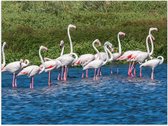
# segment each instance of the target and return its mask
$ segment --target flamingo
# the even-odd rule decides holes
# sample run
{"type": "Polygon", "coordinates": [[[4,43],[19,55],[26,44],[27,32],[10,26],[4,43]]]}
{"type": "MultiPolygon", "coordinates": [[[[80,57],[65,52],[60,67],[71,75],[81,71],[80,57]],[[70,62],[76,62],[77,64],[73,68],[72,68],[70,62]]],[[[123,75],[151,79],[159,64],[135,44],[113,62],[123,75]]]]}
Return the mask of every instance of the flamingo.
{"type": "MultiPolygon", "coordinates": [[[[86,69],[94,68],[95,69],[94,72],[94,78],[95,80],[98,75],[98,72],[96,76],[96,73],[97,69],[106,64],[109,60],[109,58],[107,48],[107,44],[104,44],[104,49],[107,57],[105,61],[104,60],[99,57],[101,56],[99,56],[94,60],[90,62],[85,66],[84,66],[83,70],[88,70],[86,69]]],[[[112,58],[111,56],[110,60],[112,58]]],[[[98,53],[99,55],[99,52],[98,53]]]]}
{"type": "MultiPolygon", "coordinates": [[[[108,48],[104,48],[104,51],[105,51],[105,52],[98,52],[100,53],[95,54],[95,58],[99,58],[104,61],[106,61],[108,57],[108,55],[109,52],[111,58],[107,60],[109,61],[106,62],[109,62],[113,60],[112,53],[110,52],[112,51],[113,53],[113,48],[111,43],[108,41],[107,40],[104,44],[104,46],[107,46],[112,50],[110,51],[108,48]],[[108,53],[105,53],[107,52],[105,50],[108,50],[107,51],[108,53]]],[[[97,72],[99,76],[102,75],[101,72],[101,66],[98,70],[98,72],[97,72]]]]}
{"type": "MultiPolygon", "coordinates": [[[[158,29],[156,28],[150,28],[149,30],[149,34],[146,39],[146,42],[147,52],[142,52],[142,51],[136,54],[132,54],[130,58],[131,62],[132,60],[133,62],[130,72],[131,71],[134,69],[134,77],[136,74],[136,72],[135,69],[136,71],[135,67],[136,63],[142,64],[146,59],[151,58],[152,53],[153,55],[154,48],[153,43],[153,39],[156,39],[152,36],[151,31],[155,30],[153,31],[158,31],[158,29]],[[151,45],[151,51],[150,51],[148,43],[148,39],[150,39],[151,45]]],[[[142,71],[140,67],[140,77],[142,77],[142,71]]]]}
{"type": "MultiPolygon", "coordinates": [[[[64,52],[64,41],[62,40],[60,41],[60,45],[61,51],[60,56],[62,56],[64,52]]],[[[59,62],[60,62],[60,64],[57,68],[57,70],[60,66],[61,68],[61,62],[56,59],[52,59],[50,58],[44,57],[44,61],[48,61],[55,60],[59,62]]],[[[61,75],[60,71],[57,78],[57,80],[61,80],[61,77],[60,79],[61,76],[59,75],[61,75]]],[[[62,68],[62,72],[63,74],[63,66],[62,68]]]]}
{"type": "Polygon", "coordinates": [[[51,83],[51,71],[56,68],[56,69],[60,67],[61,66],[61,62],[58,60],[54,60],[44,61],[42,57],[41,52],[43,50],[47,51],[49,49],[47,47],[41,46],[40,47],[39,51],[39,55],[42,65],[40,67],[44,66],[45,68],[45,72],[48,72],[48,84],[50,87],[51,83]]]}
{"type": "MultiPolygon", "coordinates": [[[[74,65],[79,65],[79,64],[83,67],[89,63],[90,62],[94,60],[95,59],[95,55],[93,54],[85,54],[81,55],[75,62],[74,65]]],[[[100,47],[101,45],[101,44],[99,40],[97,39],[93,41],[92,44],[93,47],[96,52],[98,53],[98,51],[96,47],[95,46],[96,42],[100,47]]],[[[86,78],[88,78],[88,70],[86,70],[86,78]]],[[[84,74],[82,71],[82,78],[84,78],[84,74]]]]}
{"type": "MultiPolygon", "coordinates": [[[[134,67],[134,61],[131,66],[131,62],[129,61],[133,61],[133,58],[135,62],[135,57],[139,55],[139,57],[143,57],[142,59],[137,57],[136,60],[137,58],[137,62],[142,63],[140,62],[144,62],[145,59],[149,57],[149,56],[153,54],[153,51],[149,52],[149,48],[148,43],[147,41],[150,35],[150,37],[151,39],[149,40],[154,39],[153,35],[151,33],[152,31],[156,31],[159,29],[155,28],[150,28],[149,31],[149,36],[148,35],[146,41],[147,52],[143,52],[138,50],[131,50],[127,51],[122,55],[118,58],[116,59],[119,60],[127,60],[129,63],[128,74],[129,76],[133,74],[131,73],[134,67]],[[139,62],[138,60],[139,58],[139,62]]],[[[134,68],[134,73],[136,73],[135,70],[134,68]]],[[[150,43],[153,44],[153,42],[150,43]]],[[[141,76],[141,73],[140,74],[141,76]]]]}
{"type": "Polygon", "coordinates": [[[147,60],[139,66],[141,67],[139,68],[146,67],[147,66],[152,68],[151,77],[152,81],[154,78],[154,70],[156,66],[157,68],[157,66],[162,64],[164,61],[164,60],[163,56],[158,56],[158,57],[147,61],[147,60]]]}
{"type": "MultiPolygon", "coordinates": [[[[118,43],[118,47],[119,51],[115,53],[113,53],[113,61],[116,61],[118,57],[119,58],[121,56],[122,52],[121,44],[120,40],[120,36],[125,36],[125,33],[123,32],[119,32],[117,35],[118,43]]],[[[111,75],[112,73],[112,67],[111,69],[111,75]]],[[[118,72],[118,67],[117,69],[117,74],[118,72]]]]}
{"type": "Polygon", "coordinates": [[[17,87],[17,85],[16,74],[20,71],[25,67],[29,65],[29,60],[26,59],[24,62],[23,59],[19,59],[21,60],[19,61],[12,62],[8,64],[3,68],[2,72],[7,71],[14,74],[13,75],[12,87],[17,87]]]}
{"type": "Polygon", "coordinates": [[[76,26],[71,24],[69,24],[67,30],[69,40],[70,44],[70,53],[68,54],[64,54],[56,59],[58,60],[62,63],[61,64],[63,71],[63,77],[64,75],[63,80],[66,81],[67,79],[68,67],[67,69],[68,65],[72,65],[74,61],[76,61],[78,57],[76,53],[73,52],[73,47],[71,38],[70,33],[70,29],[72,28],[76,29],[76,26]],[[73,57],[74,55],[75,57],[76,58],[73,57]]]}
{"type": "MultiPolygon", "coordinates": [[[[24,68],[17,74],[17,76],[26,75],[29,77],[31,77],[30,88],[33,89],[34,87],[34,76],[41,73],[45,70],[45,66],[44,68],[45,63],[43,62],[41,63],[43,64],[39,66],[35,65],[31,65],[24,68]]],[[[42,50],[47,50],[47,48],[43,46],[40,46],[39,51],[39,56],[42,61],[41,51],[42,50]]]]}
{"type": "Polygon", "coordinates": [[[3,70],[3,68],[4,68],[6,64],[5,55],[4,48],[6,44],[6,42],[4,42],[2,46],[2,53],[3,63],[1,65],[1,70],[3,70]]]}

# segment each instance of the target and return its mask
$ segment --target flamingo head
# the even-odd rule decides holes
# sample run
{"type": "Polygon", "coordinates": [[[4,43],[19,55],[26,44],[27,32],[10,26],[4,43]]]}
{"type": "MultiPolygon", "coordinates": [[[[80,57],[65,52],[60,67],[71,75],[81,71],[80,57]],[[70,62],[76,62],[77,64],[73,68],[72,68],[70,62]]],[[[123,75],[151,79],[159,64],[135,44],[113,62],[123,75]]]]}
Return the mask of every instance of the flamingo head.
{"type": "Polygon", "coordinates": [[[4,47],[6,44],[6,42],[4,42],[3,45],[4,47]]]}
{"type": "Polygon", "coordinates": [[[158,28],[151,27],[149,30],[149,35],[151,35],[153,40],[155,40],[155,39],[151,33],[153,31],[158,31],[158,28]]]}
{"type": "Polygon", "coordinates": [[[69,23],[68,28],[72,28],[76,29],[76,26],[72,24],[70,24],[69,23]]]}
{"type": "Polygon", "coordinates": [[[22,64],[22,68],[23,68],[29,65],[30,63],[28,59],[26,59],[20,64],[22,64]]]}
{"type": "Polygon", "coordinates": [[[121,36],[125,36],[126,34],[123,32],[122,32],[117,33],[121,36]]]}
{"type": "Polygon", "coordinates": [[[96,39],[95,41],[100,47],[101,45],[101,43],[99,39],[96,39]]]}
{"type": "Polygon", "coordinates": [[[111,52],[114,52],[114,49],[112,43],[111,43],[108,41],[107,40],[104,44],[104,46],[108,46],[109,47],[111,52]]]}
{"type": "Polygon", "coordinates": [[[60,47],[61,49],[64,45],[64,41],[62,39],[60,42],[60,47]]]}
{"type": "Polygon", "coordinates": [[[44,46],[40,46],[40,50],[43,50],[48,51],[48,48],[44,46]]]}
{"type": "Polygon", "coordinates": [[[111,49],[111,52],[114,52],[114,48],[113,47],[109,49],[111,49]]]}
{"type": "Polygon", "coordinates": [[[106,41],[104,44],[104,45],[109,47],[110,48],[114,47],[113,46],[109,41],[106,41]]]}
{"type": "Polygon", "coordinates": [[[152,31],[158,31],[158,28],[151,27],[149,30],[150,34],[151,32],[152,31]]]}

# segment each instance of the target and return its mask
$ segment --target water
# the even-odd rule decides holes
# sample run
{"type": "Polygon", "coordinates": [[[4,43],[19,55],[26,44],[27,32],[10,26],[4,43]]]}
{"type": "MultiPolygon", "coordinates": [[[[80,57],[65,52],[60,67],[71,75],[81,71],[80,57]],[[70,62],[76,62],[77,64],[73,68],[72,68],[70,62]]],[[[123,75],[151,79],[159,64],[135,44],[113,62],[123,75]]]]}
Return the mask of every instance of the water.
{"type": "Polygon", "coordinates": [[[120,65],[119,75],[115,73],[116,69],[114,67],[114,74],[110,75],[109,66],[103,68],[102,70],[103,76],[97,80],[93,80],[93,71],[89,72],[90,79],[81,79],[81,68],[69,68],[69,77],[67,82],[59,81],[56,80],[57,71],[52,72],[52,80],[53,82],[51,87],[47,87],[47,73],[44,73],[35,77],[35,87],[33,90],[29,89],[29,79],[25,76],[18,77],[18,89],[12,89],[11,86],[12,76],[8,73],[3,73],[2,78],[2,124],[167,124],[167,117],[166,119],[167,112],[166,98],[167,84],[167,74],[166,72],[167,68],[166,63],[156,68],[155,73],[155,81],[150,80],[150,76],[151,68],[143,68],[143,78],[135,77],[137,78],[131,78],[127,77],[127,65],[120,65]]]}

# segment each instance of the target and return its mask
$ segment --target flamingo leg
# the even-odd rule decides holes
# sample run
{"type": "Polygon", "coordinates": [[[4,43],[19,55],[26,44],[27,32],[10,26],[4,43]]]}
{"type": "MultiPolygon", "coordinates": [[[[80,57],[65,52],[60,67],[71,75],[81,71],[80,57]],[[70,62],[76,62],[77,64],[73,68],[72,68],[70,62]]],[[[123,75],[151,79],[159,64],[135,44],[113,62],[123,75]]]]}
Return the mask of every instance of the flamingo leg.
{"type": "Polygon", "coordinates": [[[82,78],[84,78],[84,72],[82,70],[82,78]]]}
{"type": "Polygon", "coordinates": [[[34,87],[34,77],[31,77],[30,89],[33,89],[34,87]]]}
{"type": "Polygon", "coordinates": [[[32,77],[30,80],[30,90],[32,87],[32,77]]]}
{"type": "Polygon", "coordinates": [[[51,86],[51,71],[49,71],[48,74],[48,86],[51,86]]]}
{"type": "Polygon", "coordinates": [[[130,76],[130,74],[131,62],[129,62],[128,71],[128,76],[130,76]]]}
{"type": "Polygon", "coordinates": [[[152,68],[151,79],[152,80],[154,80],[154,68],[152,68]]]}
{"type": "Polygon", "coordinates": [[[57,80],[61,80],[61,69],[59,69],[59,71],[58,75],[57,80]]]}
{"type": "Polygon", "coordinates": [[[13,77],[12,86],[13,88],[15,84],[14,85],[15,81],[15,73],[13,73],[13,77]]]}
{"type": "Polygon", "coordinates": [[[98,70],[94,69],[94,80],[96,77],[96,71],[98,70]]]}
{"type": "Polygon", "coordinates": [[[58,75],[57,80],[60,80],[60,76],[61,77],[59,72],[58,75]]]}
{"type": "Polygon", "coordinates": [[[68,67],[66,67],[66,79],[67,81],[68,71],[68,67]]]}
{"type": "Polygon", "coordinates": [[[88,78],[88,68],[86,71],[86,78],[88,78]]]}
{"type": "Polygon", "coordinates": [[[142,77],[142,68],[140,68],[140,77],[142,77]]]}
{"type": "Polygon", "coordinates": [[[96,76],[99,76],[100,74],[100,68],[98,68],[96,76]]]}
{"type": "Polygon", "coordinates": [[[32,77],[32,88],[34,88],[34,77],[32,77]]]}
{"type": "Polygon", "coordinates": [[[61,80],[63,80],[64,72],[65,70],[63,65],[61,72],[61,80]]]}
{"type": "Polygon", "coordinates": [[[102,71],[101,73],[102,70],[100,66],[99,70],[100,68],[99,75],[100,76],[102,76],[102,71]]]}
{"type": "Polygon", "coordinates": [[[129,75],[132,77],[133,77],[132,71],[134,68],[134,66],[135,62],[133,62],[130,68],[129,74],[130,73],[129,75]]]}
{"type": "Polygon", "coordinates": [[[17,87],[17,83],[16,74],[15,75],[14,87],[17,87]]]}
{"type": "Polygon", "coordinates": [[[65,66],[64,71],[64,81],[68,80],[67,79],[67,66],[65,66]]]}
{"type": "Polygon", "coordinates": [[[136,75],[136,63],[134,66],[134,78],[136,75]]]}

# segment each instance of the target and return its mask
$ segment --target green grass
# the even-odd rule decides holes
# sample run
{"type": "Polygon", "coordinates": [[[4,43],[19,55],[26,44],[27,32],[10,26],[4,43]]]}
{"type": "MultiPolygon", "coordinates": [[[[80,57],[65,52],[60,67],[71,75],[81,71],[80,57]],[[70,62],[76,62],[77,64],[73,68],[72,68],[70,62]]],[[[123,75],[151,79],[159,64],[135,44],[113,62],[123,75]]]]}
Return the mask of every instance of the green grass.
{"type": "MultiPolygon", "coordinates": [[[[166,33],[167,28],[166,24],[167,20],[166,1],[161,1],[151,2],[147,1],[137,2],[134,1],[130,2],[85,2],[37,2],[22,2],[2,1],[2,41],[7,41],[7,46],[5,50],[7,62],[11,62],[17,60],[21,58],[25,59],[26,58],[30,60],[32,64],[39,64],[40,62],[38,55],[38,50],[40,45],[43,45],[49,48],[49,51],[44,53],[44,56],[47,56],[51,58],[55,58],[58,57],[60,52],[59,45],[60,40],[65,40],[65,53],[69,52],[69,44],[68,37],[66,32],[68,24],[72,23],[77,26],[77,30],[71,31],[72,38],[75,52],[80,55],[86,53],[95,53],[91,45],[92,41],[98,38],[103,43],[108,40],[108,41],[112,42],[115,47],[118,47],[116,37],[118,32],[122,31],[126,33],[126,37],[122,41],[122,47],[123,51],[130,50],[138,49],[144,51],[146,50],[145,41],[148,31],[149,27],[157,27],[160,31],[153,33],[156,39],[154,44],[155,48],[153,57],[155,57],[159,55],[163,55],[166,60],[167,56],[167,40],[166,42],[167,31],[166,33]]],[[[103,50],[102,46],[99,50],[103,50]]]]}

